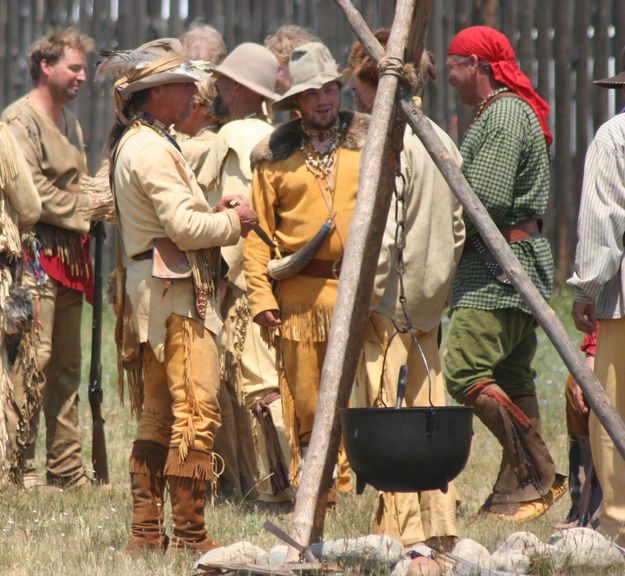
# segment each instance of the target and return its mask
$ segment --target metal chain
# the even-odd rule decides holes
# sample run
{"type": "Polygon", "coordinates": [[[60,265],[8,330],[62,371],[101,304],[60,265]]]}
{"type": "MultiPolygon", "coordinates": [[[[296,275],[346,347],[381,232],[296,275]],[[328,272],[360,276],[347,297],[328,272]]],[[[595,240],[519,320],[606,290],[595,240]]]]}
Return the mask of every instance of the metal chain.
{"type": "Polygon", "coordinates": [[[413,323],[407,308],[407,300],[404,283],[405,266],[404,255],[404,250],[406,246],[406,229],[407,207],[406,193],[407,185],[406,177],[401,170],[400,152],[397,153],[396,171],[393,180],[393,191],[395,199],[395,213],[396,225],[394,241],[397,254],[397,262],[395,268],[399,281],[399,300],[404,318],[404,325],[400,326],[396,319],[391,320],[397,332],[402,333],[408,333],[418,350],[425,368],[429,386],[428,393],[428,399],[430,406],[434,406],[432,400],[432,383],[429,365],[418,339],[413,330],[413,323]],[[401,189],[398,188],[398,181],[401,181],[401,189]]]}

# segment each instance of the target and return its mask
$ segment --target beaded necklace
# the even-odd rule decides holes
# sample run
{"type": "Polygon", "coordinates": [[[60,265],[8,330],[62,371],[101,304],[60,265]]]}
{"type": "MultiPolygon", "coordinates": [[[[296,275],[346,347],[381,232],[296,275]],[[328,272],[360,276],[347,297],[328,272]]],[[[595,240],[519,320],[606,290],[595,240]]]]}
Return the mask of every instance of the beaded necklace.
{"type": "MultiPolygon", "coordinates": [[[[304,136],[300,145],[300,149],[304,155],[304,159],[307,170],[313,175],[319,186],[321,194],[331,217],[335,215],[333,200],[335,185],[335,171],[338,161],[338,150],[347,126],[347,122],[341,122],[338,117],[332,127],[322,131],[315,130],[307,127],[302,120],[301,125],[304,136]],[[318,136],[324,136],[331,139],[323,152],[319,151],[313,144],[313,139],[317,140],[318,136]]],[[[344,245],[343,237],[339,229],[335,227],[340,243],[344,245]]]]}
{"type": "Polygon", "coordinates": [[[142,111],[135,111],[131,117],[131,122],[136,121],[149,127],[165,138],[167,140],[179,151],[181,150],[179,145],[171,135],[167,127],[161,122],[152,116],[142,111]]]}
{"type": "Polygon", "coordinates": [[[337,155],[335,153],[339,146],[345,129],[345,124],[340,123],[338,117],[333,126],[325,130],[315,130],[308,127],[302,122],[301,126],[304,136],[300,145],[300,149],[304,155],[305,163],[307,169],[327,192],[332,196],[334,188],[333,184],[334,170],[337,155]],[[313,139],[321,142],[329,138],[331,138],[325,150],[321,153],[313,144],[313,139]],[[326,185],[321,184],[325,179],[326,185]]]}
{"type": "Polygon", "coordinates": [[[474,118],[472,123],[476,121],[481,115],[492,99],[499,94],[510,90],[506,87],[501,87],[494,90],[490,93],[481,101],[477,112],[474,118]]]}

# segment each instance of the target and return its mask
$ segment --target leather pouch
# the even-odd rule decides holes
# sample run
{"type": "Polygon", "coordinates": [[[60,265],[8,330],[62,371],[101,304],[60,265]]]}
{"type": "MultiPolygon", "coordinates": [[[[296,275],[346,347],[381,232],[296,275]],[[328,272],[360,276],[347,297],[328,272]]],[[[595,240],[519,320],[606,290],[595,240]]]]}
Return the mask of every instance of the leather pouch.
{"type": "Polygon", "coordinates": [[[156,278],[167,279],[182,279],[191,277],[192,273],[191,266],[185,252],[181,251],[171,239],[167,238],[156,238],[153,242],[153,257],[152,276],[156,278]]]}

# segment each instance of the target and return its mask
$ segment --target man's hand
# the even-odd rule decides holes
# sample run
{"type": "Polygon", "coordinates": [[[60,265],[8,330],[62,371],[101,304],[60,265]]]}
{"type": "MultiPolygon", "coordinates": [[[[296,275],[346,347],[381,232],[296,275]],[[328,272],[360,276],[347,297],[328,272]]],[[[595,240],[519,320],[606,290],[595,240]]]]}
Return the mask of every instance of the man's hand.
{"type": "Polygon", "coordinates": [[[279,310],[275,309],[273,310],[266,310],[256,315],[253,320],[255,322],[261,326],[275,327],[281,324],[279,310]]]}
{"type": "MultiPolygon", "coordinates": [[[[586,400],[583,392],[579,385],[576,382],[573,391],[573,397],[578,410],[580,414],[587,414],[589,411],[589,406],[586,400]]],[[[587,356],[585,360],[586,365],[592,370],[594,369],[594,365],[595,359],[593,356],[587,356]]]]}
{"type": "Polygon", "coordinates": [[[596,319],[595,304],[575,301],[572,307],[572,316],[577,329],[583,332],[590,334],[596,331],[596,319]]]}
{"type": "Polygon", "coordinates": [[[215,208],[215,212],[223,211],[225,209],[234,209],[239,217],[241,228],[241,236],[246,237],[249,233],[258,223],[258,219],[257,215],[249,203],[246,197],[242,195],[230,195],[228,196],[224,196],[215,208]]]}

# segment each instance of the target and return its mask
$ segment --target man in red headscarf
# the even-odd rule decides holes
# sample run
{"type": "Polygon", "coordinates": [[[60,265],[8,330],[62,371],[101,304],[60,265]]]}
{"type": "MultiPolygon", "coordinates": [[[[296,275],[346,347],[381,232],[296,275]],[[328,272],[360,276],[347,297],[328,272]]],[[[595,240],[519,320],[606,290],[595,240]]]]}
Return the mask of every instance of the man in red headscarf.
{"type": "MultiPolygon", "coordinates": [[[[537,346],[536,321],[488,250],[470,221],[466,221],[467,241],[456,273],[451,302],[451,320],[443,367],[448,390],[457,401],[474,406],[475,413],[498,439],[503,448],[501,468],[491,494],[483,505],[483,510],[514,521],[530,520],[543,514],[566,490],[566,477],[556,474],[556,466],[540,434],[539,414],[532,362],[537,346]]],[[[553,264],[550,246],[539,230],[539,223],[547,206],[549,193],[549,167],[548,146],[552,140],[547,123],[548,105],[534,90],[530,81],[517,67],[513,50],[505,35],[489,27],[470,27],[459,32],[449,45],[447,62],[449,82],[455,87],[462,102],[479,108],[461,146],[464,174],[528,274],[546,300],[552,289],[553,264]]]]}

